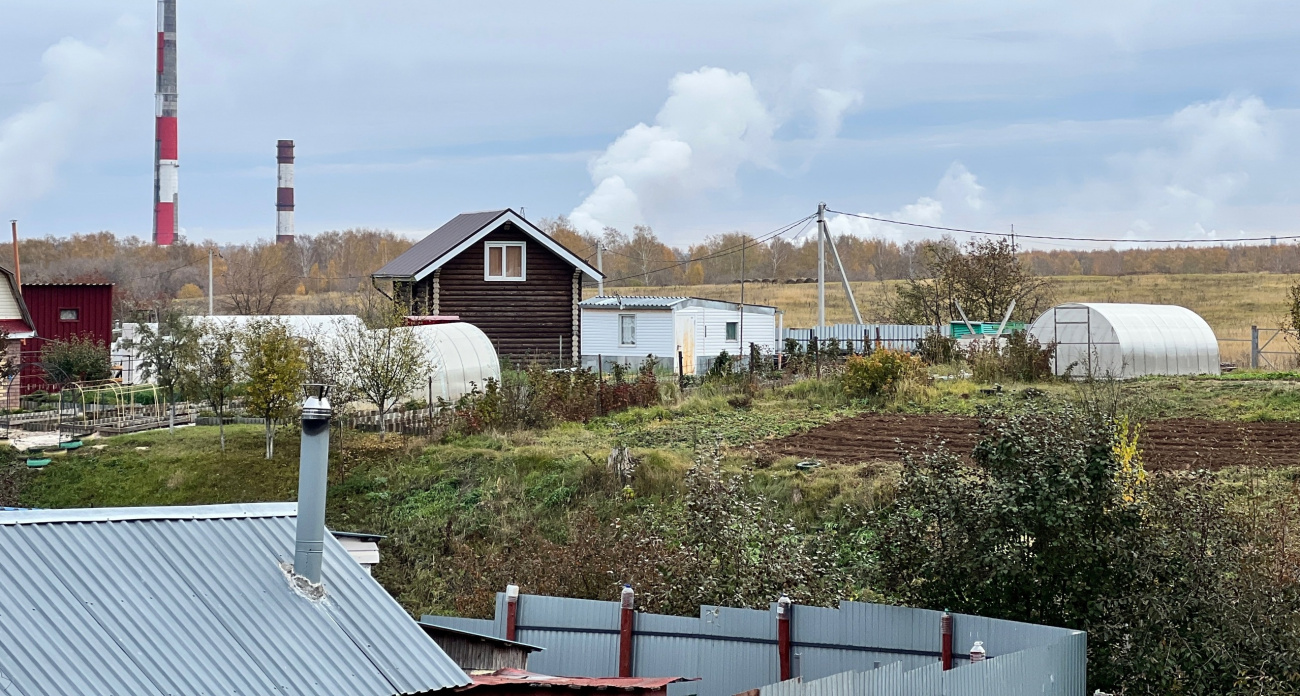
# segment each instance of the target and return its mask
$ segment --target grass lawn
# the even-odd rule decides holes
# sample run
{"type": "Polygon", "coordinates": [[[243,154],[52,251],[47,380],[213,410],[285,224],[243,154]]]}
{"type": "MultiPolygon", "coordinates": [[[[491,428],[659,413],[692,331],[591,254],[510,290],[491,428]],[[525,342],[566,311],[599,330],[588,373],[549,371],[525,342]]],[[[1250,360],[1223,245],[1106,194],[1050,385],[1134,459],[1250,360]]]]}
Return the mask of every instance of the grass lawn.
{"type": "MultiPolygon", "coordinates": [[[[764,439],[796,433],[871,409],[908,412],[974,413],[981,405],[1018,402],[1014,395],[1030,385],[1008,385],[1002,394],[981,394],[980,384],[946,379],[887,404],[848,403],[832,381],[806,381],[763,393],[747,405],[708,386],[676,406],[635,409],[586,424],[568,423],[541,430],[449,437],[438,442],[351,432],[332,444],[328,522],[332,528],[388,535],[376,576],[411,612],[481,611],[500,577],[473,573],[523,540],[536,539],[561,546],[570,543],[575,521],[588,514],[601,521],[616,520],[645,506],[680,504],[685,475],[694,460],[718,457],[727,471],[753,470],[752,486],[780,504],[802,529],[814,530],[852,509],[870,509],[890,500],[898,465],[825,466],[810,470],[796,469],[797,457],[764,462],[751,446],[764,439]],[[627,487],[611,479],[605,460],[614,445],[630,445],[639,465],[627,487]],[[477,599],[466,605],[458,598],[471,595],[477,599]]],[[[281,429],[274,460],[265,460],[260,426],[227,427],[228,451],[220,452],[214,427],[190,427],[94,440],[40,471],[30,471],[14,455],[0,473],[0,504],[43,508],[199,504],[293,500],[296,496],[298,440],[294,427],[281,429]]],[[[1178,416],[1241,420],[1300,420],[1300,382],[1262,373],[1225,379],[1150,379],[1125,383],[1092,399],[1117,399],[1144,418],[1178,416]]],[[[1275,469],[1265,473],[1219,472],[1214,475],[1246,495],[1289,490],[1294,473],[1275,469]]],[[[1077,384],[1033,384],[1059,400],[1084,396],[1077,384]]]]}

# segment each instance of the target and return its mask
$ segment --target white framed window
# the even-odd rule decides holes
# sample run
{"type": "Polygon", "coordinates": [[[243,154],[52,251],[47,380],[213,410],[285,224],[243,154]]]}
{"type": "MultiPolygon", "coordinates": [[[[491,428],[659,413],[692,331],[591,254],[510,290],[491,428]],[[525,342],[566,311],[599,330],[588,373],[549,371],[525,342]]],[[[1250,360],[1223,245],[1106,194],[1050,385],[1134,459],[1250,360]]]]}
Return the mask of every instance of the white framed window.
{"type": "Polygon", "coordinates": [[[524,243],[485,242],[485,281],[526,281],[526,252],[524,243]]]}
{"type": "Polygon", "coordinates": [[[79,309],[73,308],[64,308],[59,310],[59,315],[60,321],[74,322],[79,321],[79,309]]]}
{"type": "Polygon", "coordinates": [[[730,341],[738,341],[738,322],[726,322],[725,329],[725,340],[730,341]]]}
{"type": "Polygon", "coordinates": [[[632,314],[623,314],[619,316],[619,339],[620,345],[632,346],[636,345],[636,315],[632,314]]]}

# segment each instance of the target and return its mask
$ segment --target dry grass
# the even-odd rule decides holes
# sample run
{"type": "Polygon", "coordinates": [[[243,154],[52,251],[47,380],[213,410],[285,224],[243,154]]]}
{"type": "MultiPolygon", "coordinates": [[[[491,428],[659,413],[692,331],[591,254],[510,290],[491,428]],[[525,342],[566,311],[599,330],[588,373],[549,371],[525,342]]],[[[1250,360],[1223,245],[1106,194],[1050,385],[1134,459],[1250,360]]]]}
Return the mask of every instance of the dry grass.
{"type": "MultiPolygon", "coordinates": [[[[1251,326],[1276,327],[1285,315],[1286,289],[1297,280],[1289,275],[1265,273],[1189,274],[1119,276],[1068,276],[1052,278],[1058,302],[1076,301],[1175,304],[1190,308],[1205,318],[1221,339],[1249,339],[1251,326]]],[[[785,327],[807,327],[816,324],[816,284],[766,284],[748,283],[745,295],[746,302],[776,306],[785,312],[785,327]]],[[[694,296],[733,301],[740,300],[739,284],[617,289],[623,295],[646,294],[678,296],[694,296]]],[[[880,320],[884,315],[885,300],[899,281],[852,283],[865,322],[880,320]]],[[[826,284],[827,323],[852,322],[852,314],[840,284],[836,282],[826,284]]],[[[1220,346],[1225,360],[1239,360],[1248,350],[1248,343],[1224,340],[1220,346]]],[[[595,295],[595,288],[588,288],[587,295],[595,295]]],[[[1272,346],[1284,350],[1279,340],[1272,346]]]]}

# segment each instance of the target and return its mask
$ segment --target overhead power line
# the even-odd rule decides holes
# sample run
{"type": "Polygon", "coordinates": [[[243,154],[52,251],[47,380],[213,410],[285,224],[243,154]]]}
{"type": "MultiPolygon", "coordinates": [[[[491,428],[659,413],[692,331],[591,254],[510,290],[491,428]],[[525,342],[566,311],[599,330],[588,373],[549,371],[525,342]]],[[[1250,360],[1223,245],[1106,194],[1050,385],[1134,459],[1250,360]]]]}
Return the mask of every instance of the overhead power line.
{"type": "Polygon", "coordinates": [[[739,244],[712,253],[701,257],[691,258],[681,262],[644,272],[634,273],[617,278],[605,280],[605,283],[614,283],[684,266],[696,262],[720,257],[733,253],[737,253],[744,247],[750,247],[776,238],[798,225],[808,222],[814,218],[816,214],[811,214],[807,216],[751,240],[746,240],[739,244]]]}
{"type": "Polygon", "coordinates": [[[1194,243],[1217,244],[1250,241],[1271,241],[1287,239],[1300,239],[1300,235],[1282,235],[1262,237],[1244,237],[1232,239],[1162,239],[1078,237],[1025,234],[1021,232],[1000,232],[949,227],[901,221],[861,214],[832,210],[827,210],[831,213],[889,224],[941,231],[990,236],[1024,238],[1051,241],[1064,241],[1110,243],[1138,243],[1189,244],[1194,243]]]}

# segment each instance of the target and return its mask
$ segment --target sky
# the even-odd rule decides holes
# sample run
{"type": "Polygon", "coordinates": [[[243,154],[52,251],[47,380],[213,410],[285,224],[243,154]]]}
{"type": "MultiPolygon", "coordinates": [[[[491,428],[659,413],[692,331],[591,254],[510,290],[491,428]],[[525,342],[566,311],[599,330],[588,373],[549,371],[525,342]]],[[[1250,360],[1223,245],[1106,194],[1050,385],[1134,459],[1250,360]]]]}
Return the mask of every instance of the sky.
{"type": "MultiPolygon", "coordinates": [[[[370,226],[419,237],[460,212],[513,206],[531,219],[564,215],[587,232],[649,224],[666,242],[683,247],[717,233],[739,230],[759,236],[814,212],[819,201],[838,211],[941,226],[1106,239],[1220,240],[1300,234],[1300,178],[1294,174],[1300,140],[1300,3],[1283,0],[1204,1],[1094,0],[1090,2],[877,0],[587,2],[487,0],[471,3],[316,0],[178,0],[180,224],[187,239],[233,242],[274,237],[275,141],[295,139],[298,233],[370,226]]],[[[0,219],[18,218],[24,236],[106,231],[148,238],[151,232],[155,3],[144,0],[0,0],[0,219]]],[[[934,234],[831,213],[832,230],[904,241],[934,234]]],[[[1043,242],[1041,248],[1099,248],[1111,243],[1043,242]]]]}

